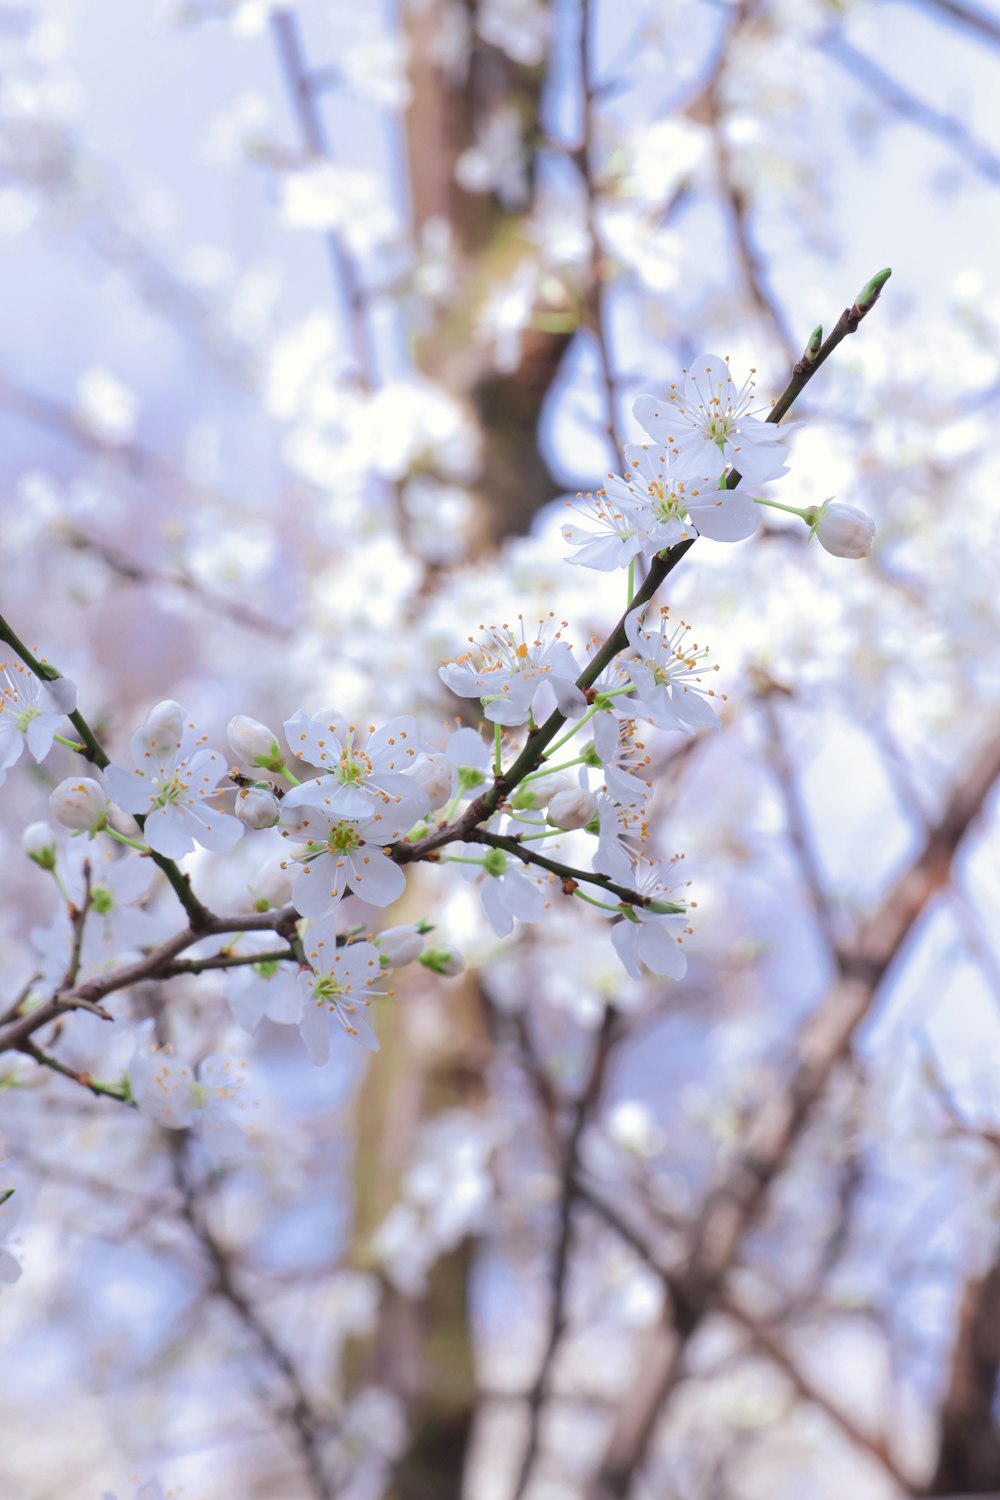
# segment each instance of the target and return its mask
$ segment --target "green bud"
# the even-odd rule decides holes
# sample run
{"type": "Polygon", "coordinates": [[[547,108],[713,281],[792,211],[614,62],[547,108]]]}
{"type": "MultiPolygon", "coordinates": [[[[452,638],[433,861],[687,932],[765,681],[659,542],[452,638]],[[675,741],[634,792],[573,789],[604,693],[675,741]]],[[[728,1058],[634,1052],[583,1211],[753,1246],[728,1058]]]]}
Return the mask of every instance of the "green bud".
{"type": "Polygon", "coordinates": [[[110,888],[98,884],[91,889],[91,903],[94,911],[101,915],[105,915],[112,910],[114,903],[114,898],[110,888]]]}
{"type": "Polygon", "coordinates": [[[595,836],[599,836],[600,832],[600,823],[599,814],[596,814],[585,826],[584,831],[595,836]]]}
{"type": "Polygon", "coordinates": [[[811,333],[804,351],[801,362],[804,366],[808,367],[815,363],[823,341],[823,330],[822,325],[818,325],[811,333]]]}
{"type": "Polygon", "coordinates": [[[524,809],[533,808],[537,802],[537,793],[529,786],[521,786],[510,799],[511,806],[515,809],[524,809]]]}
{"type": "Polygon", "coordinates": [[[484,780],[484,773],[475,767],[468,766],[458,767],[458,773],[457,777],[459,786],[463,789],[470,789],[482,784],[484,780]]]}
{"type": "Polygon", "coordinates": [[[507,867],[507,857],[503,850],[494,848],[488,850],[482,861],[484,867],[488,874],[495,877],[499,877],[505,874],[507,867]]]}
{"type": "Polygon", "coordinates": [[[35,821],[26,828],[22,836],[22,848],[25,854],[41,868],[50,872],[55,870],[57,859],[57,847],[54,833],[47,823],[35,821]]]}
{"type": "Polygon", "coordinates": [[[430,949],[420,955],[418,962],[430,971],[443,976],[452,976],[462,973],[465,966],[461,956],[445,949],[430,949]]]}
{"type": "Polygon", "coordinates": [[[875,275],[865,286],[859,294],[855,304],[861,312],[865,312],[871,308],[877,300],[885,284],[892,274],[891,268],[886,268],[875,275]]]}
{"type": "Polygon", "coordinates": [[[594,744],[592,742],[582,753],[582,758],[585,764],[594,768],[601,768],[603,764],[594,744]]]}

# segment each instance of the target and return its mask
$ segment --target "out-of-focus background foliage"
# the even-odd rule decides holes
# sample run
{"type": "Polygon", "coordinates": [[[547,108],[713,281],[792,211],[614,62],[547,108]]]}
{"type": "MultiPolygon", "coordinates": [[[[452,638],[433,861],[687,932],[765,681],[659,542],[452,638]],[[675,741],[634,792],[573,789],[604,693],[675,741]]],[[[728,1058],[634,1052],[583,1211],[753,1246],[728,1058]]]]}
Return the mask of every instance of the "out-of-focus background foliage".
{"type": "MultiPolygon", "coordinates": [[[[577,903],[498,945],[469,886],[424,869],[398,920],[428,915],[469,965],[461,979],[401,973],[372,1063],[345,1043],[320,1071],[274,1026],[253,1047],[262,1103],[253,1151],[222,1171],[189,1141],[18,1059],[4,1063],[0,1124],[23,1210],[12,1238],[24,1275],[2,1294],[0,1493],[15,1500],[82,1499],[154,1472],[190,1500],[469,1497],[475,1500],[742,1500],[1000,1493],[996,1382],[1000,1358],[1000,876],[994,782],[1000,772],[995,435],[1000,387],[1000,13],[962,0],[403,0],[136,4],[134,0],[7,0],[0,8],[0,469],[0,609],[77,681],[87,712],[119,746],[158,698],[177,697],[217,740],[233,712],[280,724],[296,707],[454,715],[435,668],[482,622],[554,608],[582,642],[621,613],[621,579],[568,567],[559,530],[566,496],[596,486],[637,429],[630,405],[705,349],[756,369],[762,405],[779,392],[815,323],[830,325],[875,270],[895,267],[879,306],[807,389],[782,499],[807,506],[834,494],[874,515],[879,539],[870,562],[832,559],[771,510],[764,533],[738,547],[699,542],[666,591],[722,665],[728,697],[722,733],[679,743],[657,761],[656,848],[684,852],[698,905],[686,981],[633,983],[577,903]]],[[[33,930],[52,918],[46,877],[21,857],[19,836],[65,768],[56,761],[0,791],[0,945],[5,1005],[38,960],[33,930]]],[[[206,975],[143,998],[194,1054],[234,1041],[222,977],[206,975]]],[[[64,1023],[63,1057],[113,1072],[116,1042],[79,1015],[64,1023]]],[[[219,879],[241,892],[247,875],[238,850],[219,879]]]]}

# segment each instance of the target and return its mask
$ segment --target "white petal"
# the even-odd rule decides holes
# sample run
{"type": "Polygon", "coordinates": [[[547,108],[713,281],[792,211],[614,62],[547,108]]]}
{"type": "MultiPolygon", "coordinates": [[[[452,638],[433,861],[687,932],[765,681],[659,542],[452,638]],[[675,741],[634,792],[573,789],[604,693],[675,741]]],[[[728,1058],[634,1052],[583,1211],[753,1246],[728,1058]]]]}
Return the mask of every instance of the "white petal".
{"type": "Polygon", "coordinates": [[[157,808],[147,817],[142,834],[151,849],[168,858],[175,859],[193,851],[194,845],[191,829],[193,821],[184,810],[172,805],[162,808],[157,808]]]}
{"type": "Polygon", "coordinates": [[[317,1066],[325,1065],[329,1058],[329,1029],[328,1010],[325,1002],[318,1002],[310,995],[305,1003],[300,1024],[300,1033],[311,1061],[317,1066]]]}

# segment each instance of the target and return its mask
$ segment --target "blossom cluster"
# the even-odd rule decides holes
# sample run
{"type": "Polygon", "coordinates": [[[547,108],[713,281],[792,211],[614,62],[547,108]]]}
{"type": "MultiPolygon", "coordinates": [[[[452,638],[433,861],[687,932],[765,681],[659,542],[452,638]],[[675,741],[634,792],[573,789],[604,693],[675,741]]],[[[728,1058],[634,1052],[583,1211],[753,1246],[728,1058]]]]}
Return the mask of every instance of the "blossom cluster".
{"type": "MultiPolygon", "coordinates": [[[[296,1026],[315,1065],[328,1061],[331,1034],[342,1031],[374,1051],[373,1003],[389,994],[386,972],[416,960],[436,974],[456,974],[463,964],[450,945],[426,947],[427,920],[379,929],[377,915],[403,897],[411,863],[455,864],[478,891],[485,916],[498,938],[542,919],[557,898],[577,896],[609,917],[611,945],[629,975],[684,976],[690,905],[674,859],[665,859],[651,837],[652,737],[716,728],[725,698],[714,686],[718,669],[686,623],[654,603],[655,586],[635,593],[635,568],[629,567],[627,606],[613,637],[578,654],[556,616],[481,628],[461,654],[440,664],[440,680],[457,698],[476,702],[491,735],[472,725],[433,731],[406,712],[380,724],[355,722],[337,709],[295,711],[277,732],[244,713],[227,725],[232,766],[171,698],[155,705],[130,739],[131,765],[110,762],[76,707],[76,688],[9,638],[24,659],[5,663],[0,688],[0,773],[15,764],[24,746],[40,762],[58,743],[89,760],[88,774],[65,777],[50,794],[52,815],[73,836],[64,849],[47,824],[32,824],[24,848],[57,881],[64,903],[51,925],[34,933],[39,962],[33,1005],[53,996],[94,1008],[89,984],[111,993],[145,962],[156,975],[158,943],[192,973],[206,966],[227,971],[225,994],[233,1017],[252,1035],[263,1021],[296,1026]],[[251,892],[258,924],[221,923],[227,942],[207,933],[212,918],[177,863],[198,850],[226,856],[247,834],[260,841],[261,861],[251,892]],[[191,929],[172,939],[175,922],[150,897],[158,868],[186,909],[191,929]]],[[[753,380],[736,386],[726,361],[704,355],[663,398],[640,397],[635,412],[656,445],[626,448],[627,467],[589,505],[594,530],[566,526],[577,562],[604,569],[644,559],[652,566],[697,534],[733,542],[753,532],[763,504],[746,489],[786,473],[786,432],[752,413],[753,380]]],[[[136,1028],[123,1096],[168,1129],[199,1128],[209,1149],[221,1157],[242,1149],[251,1116],[242,1063],[215,1054],[196,1064],[161,1043],[153,1019],[136,1028]]],[[[856,556],[871,543],[864,516],[829,503],[799,514],[830,551],[856,556]]]]}

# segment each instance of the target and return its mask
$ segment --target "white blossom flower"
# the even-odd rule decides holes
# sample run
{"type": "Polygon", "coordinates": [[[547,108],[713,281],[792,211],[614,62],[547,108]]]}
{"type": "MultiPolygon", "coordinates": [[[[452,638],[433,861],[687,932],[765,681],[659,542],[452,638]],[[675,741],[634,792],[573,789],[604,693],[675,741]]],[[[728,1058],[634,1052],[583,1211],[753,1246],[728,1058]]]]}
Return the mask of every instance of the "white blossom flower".
{"type": "Polygon", "coordinates": [[[619,567],[626,567],[644,548],[645,535],[642,519],[644,509],[643,498],[633,486],[616,476],[609,475],[609,487],[592,494],[577,494],[577,504],[567,502],[584,524],[568,523],[562,527],[562,537],[577,552],[567,559],[572,563],[606,571],[619,567]]]}
{"type": "Polygon", "coordinates": [[[77,403],[79,416],[90,432],[109,445],[120,445],[129,441],[134,432],[138,408],[136,394],[104,368],[92,367],[81,373],[77,383],[77,403]]]}
{"type": "MultiPolygon", "coordinates": [[[[502,937],[509,935],[516,920],[529,923],[541,920],[549,903],[537,876],[528,874],[523,863],[503,850],[491,848],[483,859],[483,877],[478,885],[484,911],[496,935],[502,937]]],[[[480,873],[473,865],[466,869],[466,879],[477,879],[480,873]]],[[[470,856],[481,851],[479,845],[467,845],[466,854],[470,856]]]]}
{"type": "Polygon", "coordinates": [[[76,708],[76,687],[69,679],[62,677],[43,683],[21,662],[15,658],[0,663],[0,785],[4,781],[7,771],[19,758],[25,743],[34,759],[39,762],[43,761],[51,749],[55,733],[60,729],[62,719],[76,708]]]}
{"type": "Polygon", "coordinates": [[[145,816],[144,836],[151,849],[166,857],[177,858],[192,851],[196,843],[216,852],[231,849],[243,834],[243,823],[212,804],[219,795],[218,784],[227,773],[226,763],[216,751],[204,748],[204,738],[195,741],[190,753],[184,754],[191,726],[185,728],[183,710],[171,699],[152,710],[145,724],[132,737],[132,753],[138,769],[131,772],[112,764],[105,774],[110,798],[126,812],[145,816]]]}
{"type": "Polygon", "coordinates": [[[374,906],[386,907],[402,896],[406,882],[402,868],[389,857],[386,849],[412,826],[412,801],[392,800],[372,816],[354,819],[338,817],[325,794],[325,777],[294,787],[281,802],[281,823],[286,834],[309,841],[294,858],[300,867],[293,886],[293,903],[301,915],[324,918],[343,894],[351,894],[374,906]]]}
{"type": "Polygon", "coordinates": [[[737,487],[731,490],[720,487],[718,475],[688,473],[686,477],[671,466],[666,452],[653,450],[646,445],[626,445],[624,452],[631,471],[618,485],[626,484],[629,490],[640,495],[646,502],[637,518],[643,530],[643,550],[648,557],[697,533],[713,540],[731,542],[745,539],[756,531],[760,522],[760,508],[744,488],[737,487]]]}
{"type": "Polygon", "coordinates": [[[341,235],[353,253],[362,259],[398,236],[400,229],[399,220],[373,172],[321,160],[286,175],[281,185],[280,215],[289,228],[333,232],[341,235]]]}
{"type": "Polygon", "coordinates": [[[644,743],[636,738],[636,721],[631,718],[623,718],[610,710],[603,710],[595,715],[593,722],[594,748],[600,760],[606,788],[614,800],[625,805],[644,804],[652,791],[652,783],[644,774],[650,766],[651,760],[644,743]]]}
{"type": "Polygon", "coordinates": [[[663,608],[658,631],[645,631],[640,620],[641,609],[634,610],[626,618],[626,632],[631,646],[639,658],[625,661],[623,666],[636,691],[628,700],[629,706],[638,705],[653,723],[663,729],[691,732],[696,727],[718,728],[718,713],[708,700],[717,696],[713,688],[702,686],[703,673],[719,669],[702,666],[708,650],[685,641],[691,629],[683,622],[671,630],[668,610],[663,608]]]}
{"type": "Polygon", "coordinates": [[[633,408],[636,418],[653,439],[670,453],[674,469],[682,476],[700,476],[731,465],[752,486],[774,479],[787,472],[785,438],[788,430],[763,421],[749,411],[754,399],[753,371],[739,388],[735,386],[727,362],[714,355],[701,355],[693,361],[682,387],[672,381],[665,397],[639,396],[633,408]]]}
{"type": "MultiPolygon", "coordinates": [[[[69,898],[86,916],[78,959],[78,977],[81,981],[139,957],[142,951],[165,939],[172,930],[167,912],[146,908],[146,900],[159,874],[151,861],[122,850],[120,846],[72,839],[58,857],[59,871],[69,898]]],[[[31,930],[32,945],[41,957],[39,968],[42,981],[53,988],[61,983],[69,968],[77,935],[64,905],[48,925],[31,930]]]]}
{"type": "Polygon", "coordinates": [[[578,717],[586,709],[586,700],[574,681],[581,673],[569,644],[564,640],[558,627],[549,640],[553,613],[547,620],[540,621],[538,635],[530,640],[525,635],[523,617],[519,615],[517,631],[506,625],[490,627],[482,641],[469,640],[474,649],[441,666],[438,673],[447,686],[459,696],[481,698],[486,718],[495,723],[512,727],[527,722],[541,689],[549,687],[561,712],[569,718],[578,717]]]}
{"type": "Polygon", "coordinates": [[[599,824],[598,845],[593,857],[593,869],[623,885],[632,886],[633,867],[640,858],[649,835],[649,827],[644,804],[640,802],[621,804],[605,793],[597,797],[597,815],[599,824]]]}
{"type": "Polygon", "coordinates": [[[247,1102],[241,1097],[245,1084],[242,1065],[217,1055],[206,1057],[196,1071],[192,1064],[169,1049],[156,1046],[153,1037],[154,1021],[146,1020],[136,1030],[136,1048],[127,1073],[132,1094],[138,1108],[164,1128],[183,1129],[198,1125],[206,1147],[214,1156],[227,1157],[240,1153],[245,1144],[245,1128],[237,1116],[247,1109],[247,1102]]]}
{"type": "Polygon", "coordinates": [[[300,711],[283,726],[293,758],[324,769],[329,774],[315,782],[332,814],[347,818],[370,818],[384,808],[405,803],[409,826],[429,809],[427,794],[406,772],[414,768],[424,747],[415,719],[409,715],[397,716],[380,730],[371,725],[360,728],[333,711],[328,710],[310,717],[300,711]]]}
{"type": "Polygon", "coordinates": [[[506,103],[496,108],[476,130],[476,142],[459,156],[455,166],[455,180],[468,193],[494,192],[506,208],[515,208],[525,203],[528,195],[528,181],[523,130],[519,114],[512,104],[506,103]]]}
{"type": "Polygon", "coordinates": [[[409,1295],[418,1295],[426,1285],[426,1272],[443,1251],[454,1248],[469,1234],[485,1227],[494,1192],[489,1163],[503,1124],[460,1107],[445,1111],[421,1126],[413,1159],[402,1178],[399,1198],[374,1236],[371,1249],[394,1283],[409,1295]]]}
{"type": "Polygon", "coordinates": [[[104,788],[91,777],[69,777],[59,783],[50,795],[50,807],[53,814],[63,826],[79,831],[93,833],[105,827],[107,822],[108,798],[104,788]]]}
{"type": "Polygon", "coordinates": [[[274,935],[266,933],[246,933],[232,949],[239,957],[258,952],[262,956],[253,962],[237,965],[227,971],[225,978],[225,995],[233,1015],[242,1028],[253,1035],[264,1017],[277,1024],[298,1024],[301,1018],[302,996],[298,984],[298,968],[292,961],[263,957],[281,947],[274,935]]]}
{"type": "Polygon", "coordinates": [[[331,916],[310,925],[304,938],[304,947],[310,968],[299,973],[299,984],[302,995],[301,1035],[313,1064],[324,1065],[329,1057],[330,1022],[335,1020],[345,1032],[373,1051],[378,1051],[381,1044],[363,1013],[375,997],[387,995],[389,991],[375,986],[380,982],[382,971],[377,947],[365,941],[338,947],[336,923],[331,916]]]}
{"type": "MultiPolygon", "coordinates": [[[[683,937],[691,931],[686,914],[655,910],[643,904],[628,908],[622,920],[613,925],[611,931],[612,943],[628,974],[635,979],[642,978],[641,963],[658,975],[680,980],[687,971],[687,961],[681,947],[683,937]]],[[[660,905],[684,905],[678,898],[675,890],[662,880],[662,865],[655,863],[641,863],[633,873],[630,883],[637,893],[660,905]]]]}
{"type": "Polygon", "coordinates": [[[811,520],[811,530],[825,550],[838,557],[856,559],[870,555],[875,534],[875,524],[869,516],[857,507],[830,499],[815,511],[811,520]]]}
{"type": "Polygon", "coordinates": [[[476,16],[477,28],[483,39],[502,50],[516,62],[530,67],[542,62],[545,57],[552,26],[551,8],[540,0],[480,0],[476,16]]]}

